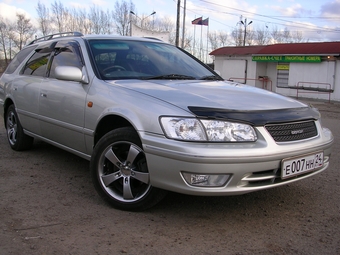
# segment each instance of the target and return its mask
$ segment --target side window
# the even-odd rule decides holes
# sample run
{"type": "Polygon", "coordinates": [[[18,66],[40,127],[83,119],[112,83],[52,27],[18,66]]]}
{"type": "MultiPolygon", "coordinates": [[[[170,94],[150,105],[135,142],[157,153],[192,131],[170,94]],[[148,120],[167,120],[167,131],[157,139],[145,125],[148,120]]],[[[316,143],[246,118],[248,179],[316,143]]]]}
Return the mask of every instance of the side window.
{"type": "Polygon", "coordinates": [[[28,61],[23,71],[23,74],[27,75],[38,76],[46,76],[46,74],[47,66],[50,54],[50,52],[38,51],[40,52],[35,52],[35,53],[28,61]]]}
{"type": "Polygon", "coordinates": [[[37,46],[32,46],[25,48],[20,51],[13,59],[10,63],[5,71],[5,73],[9,74],[13,73],[24,60],[32,51],[37,46]]]}
{"type": "Polygon", "coordinates": [[[58,66],[70,66],[77,67],[82,70],[83,65],[79,54],[77,49],[71,46],[65,46],[67,47],[58,48],[55,50],[50,70],[49,78],[55,78],[55,68],[58,66]]]}

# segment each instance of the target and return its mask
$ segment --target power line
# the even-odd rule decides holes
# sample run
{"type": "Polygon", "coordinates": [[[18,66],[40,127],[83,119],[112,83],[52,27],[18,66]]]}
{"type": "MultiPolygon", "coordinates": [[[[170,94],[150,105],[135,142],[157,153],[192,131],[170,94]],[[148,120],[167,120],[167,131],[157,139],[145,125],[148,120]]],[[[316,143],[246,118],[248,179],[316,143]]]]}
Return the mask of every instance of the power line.
{"type": "MultiPolygon", "coordinates": [[[[299,22],[291,21],[279,18],[277,18],[274,16],[265,15],[251,12],[243,10],[236,8],[230,7],[220,4],[215,3],[205,0],[200,0],[198,1],[203,2],[212,5],[229,9],[237,11],[241,13],[246,13],[251,15],[258,16],[266,18],[280,21],[293,24],[293,25],[282,24],[280,23],[275,23],[280,25],[287,26],[296,27],[306,29],[306,27],[308,27],[316,31],[329,32],[340,32],[335,29],[321,27],[303,23],[299,22]]],[[[214,9],[215,12],[230,14],[219,10],[214,9]]],[[[237,15],[239,16],[241,14],[231,14],[233,15],[237,15]]],[[[258,21],[265,22],[267,21],[260,20],[258,21]]],[[[203,8],[207,9],[207,6],[203,8]]],[[[275,22],[270,22],[273,23],[275,22]]]]}
{"type": "Polygon", "coordinates": [[[336,20],[340,20],[340,17],[336,17],[332,16],[334,17],[320,16],[270,16],[268,17],[278,18],[282,18],[299,19],[319,19],[336,20]]]}

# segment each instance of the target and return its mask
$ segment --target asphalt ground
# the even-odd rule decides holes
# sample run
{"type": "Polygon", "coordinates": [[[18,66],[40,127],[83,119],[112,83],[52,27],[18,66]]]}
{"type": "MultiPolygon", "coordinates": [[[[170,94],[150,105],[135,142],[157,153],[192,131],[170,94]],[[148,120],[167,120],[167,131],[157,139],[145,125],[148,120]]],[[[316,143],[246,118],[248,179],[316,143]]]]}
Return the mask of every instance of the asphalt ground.
{"type": "Polygon", "coordinates": [[[340,254],[340,159],[340,103],[332,103],[308,100],[320,110],[323,116],[323,125],[331,129],[335,138],[330,168],[315,176],[289,185],[239,196],[223,197],[197,197],[171,193],[155,207],[147,211],[136,213],[115,210],[100,199],[93,187],[89,171],[89,162],[83,159],[42,142],[36,141],[32,150],[23,152],[11,151],[7,141],[3,120],[0,120],[0,254],[149,254],[231,254],[235,255],[252,254],[280,254],[333,255],[340,254]]]}

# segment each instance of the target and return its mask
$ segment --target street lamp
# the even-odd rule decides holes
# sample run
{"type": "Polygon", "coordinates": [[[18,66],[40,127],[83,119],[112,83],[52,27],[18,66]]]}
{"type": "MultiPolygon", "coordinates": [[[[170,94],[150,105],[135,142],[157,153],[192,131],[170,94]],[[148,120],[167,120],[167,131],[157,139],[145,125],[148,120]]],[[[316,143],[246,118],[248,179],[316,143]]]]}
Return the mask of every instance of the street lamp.
{"type": "Polygon", "coordinates": [[[245,46],[246,36],[246,27],[252,23],[252,22],[251,20],[248,24],[247,21],[247,19],[245,19],[244,23],[241,19],[240,23],[243,25],[244,25],[244,35],[243,46],[245,46]]]}
{"type": "Polygon", "coordinates": [[[154,11],[149,15],[143,18],[138,17],[133,11],[130,11],[130,15],[131,14],[135,16],[141,20],[141,28],[143,28],[143,21],[147,18],[157,13],[154,11]]]}

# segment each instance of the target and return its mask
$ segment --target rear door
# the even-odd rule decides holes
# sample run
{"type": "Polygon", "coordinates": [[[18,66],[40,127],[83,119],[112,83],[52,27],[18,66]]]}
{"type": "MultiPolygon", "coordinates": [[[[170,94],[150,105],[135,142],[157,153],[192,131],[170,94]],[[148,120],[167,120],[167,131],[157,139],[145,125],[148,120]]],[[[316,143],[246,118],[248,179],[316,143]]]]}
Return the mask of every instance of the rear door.
{"type": "Polygon", "coordinates": [[[16,109],[20,119],[20,121],[24,129],[38,135],[41,135],[39,119],[39,111],[40,89],[41,82],[46,78],[47,67],[50,57],[51,51],[50,49],[51,43],[46,43],[48,44],[41,45],[34,50],[34,54],[28,59],[23,68],[18,76],[13,76],[12,85],[13,83],[13,94],[15,102],[16,109]]]}

